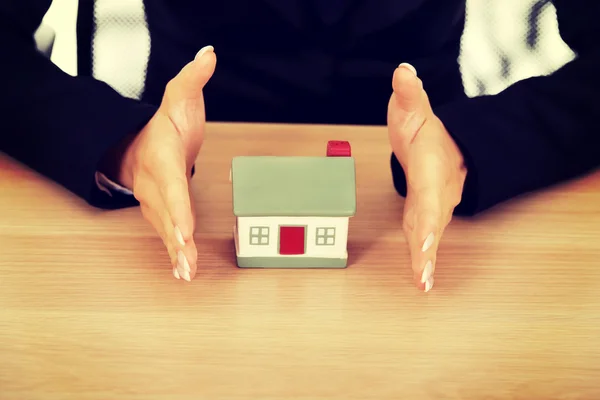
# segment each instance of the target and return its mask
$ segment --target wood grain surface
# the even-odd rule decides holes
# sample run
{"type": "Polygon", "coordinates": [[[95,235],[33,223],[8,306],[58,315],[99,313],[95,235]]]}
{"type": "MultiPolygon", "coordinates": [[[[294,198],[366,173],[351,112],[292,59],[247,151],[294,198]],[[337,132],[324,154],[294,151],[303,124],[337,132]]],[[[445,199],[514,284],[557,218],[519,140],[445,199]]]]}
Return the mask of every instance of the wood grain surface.
{"type": "Polygon", "coordinates": [[[192,283],[174,280],[164,246],[136,208],[114,211],[98,210],[7,157],[0,154],[0,400],[170,399],[255,400],[439,399],[600,400],[600,177],[598,173],[511,201],[469,220],[456,218],[447,229],[440,249],[434,290],[422,294],[412,286],[408,249],[401,228],[403,200],[392,189],[386,128],[210,124],[193,183],[198,211],[199,274],[192,283]],[[357,163],[358,213],[351,221],[349,239],[350,267],[343,270],[242,270],[235,267],[232,237],[232,212],[229,164],[234,155],[323,155],[329,139],[350,140],[357,163]]]}

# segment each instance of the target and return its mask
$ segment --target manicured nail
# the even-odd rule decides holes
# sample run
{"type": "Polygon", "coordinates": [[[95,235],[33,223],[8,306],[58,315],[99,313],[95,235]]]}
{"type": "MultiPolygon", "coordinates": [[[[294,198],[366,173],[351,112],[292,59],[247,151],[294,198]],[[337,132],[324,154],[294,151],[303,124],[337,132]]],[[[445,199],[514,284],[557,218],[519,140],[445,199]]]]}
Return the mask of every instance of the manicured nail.
{"type": "Polygon", "coordinates": [[[176,226],[174,229],[174,234],[177,240],[181,246],[185,246],[185,242],[182,234],[180,229],[176,226]]]}
{"type": "Polygon", "coordinates": [[[405,67],[411,71],[417,76],[417,72],[415,68],[415,67],[410,64],[406,63],[402,63],[398,66],[401,67],[405,67]]]}
{"type": "Polygon", "coordinates": [[[177,270],[177,268],[173,267],[173,274],[175,278],[179,280],[180,278],[180,276],[177,270]]]}
{"type": "Polygon", "coordinates": [[[182,267],[178,265],[177,270],[179,275],[185,280],[189,282],[191,281],[190,274],[182,267]]]}
{"type": "Polygon", "coordinates": [[[434,282],[434,278],[433,277],[429,277],[431,278],[425,282],[425,292],[429,292],[433,286],[434,282]]]}
{"type": "Polygon", "coordinates": [[[214,51],[214,47],[209,45],[202,48],[197,54],[195,58],[196,60],[202,57],[202,55],[208,52],[210,52],[214,51]]]}
{"type": "Polygon", "coordinates": [[[425,283],[427,282],[432,278],[433,270],[432,262],[428,260],[427,264],[426,264],[422,274],[421,283],[425,283]]]}
{"type": "Polygon", "coordinates": [[[422,247],[422,252],[426,252],[432,245],[434,241],[434,234],[432,233],[430,233],[425,240],[422,247]]]}
{"type": "Polygon", "coordinates": [[[177,268],[180,275],[187,281],[191,281],[190,274],[191,269],[190,268],[189,264],[185,256],[182,251],[178,251],[178,263],[177,268]]]}
{"type": "Polygon", "coordinates": [[[183,252],[184,251],[179,251],[178,254],[178,265],[182,267],[183,270],[187,272],[191,272],[191,270],[188,262],[183,252]]]}

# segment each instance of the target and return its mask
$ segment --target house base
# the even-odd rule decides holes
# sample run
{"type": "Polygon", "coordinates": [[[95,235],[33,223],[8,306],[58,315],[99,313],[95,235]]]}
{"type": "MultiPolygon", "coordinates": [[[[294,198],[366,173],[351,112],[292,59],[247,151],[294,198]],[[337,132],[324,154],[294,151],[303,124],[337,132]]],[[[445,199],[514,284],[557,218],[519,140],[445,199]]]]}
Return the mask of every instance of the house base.
{"type": "Polygon", "coordinates": [[[347,258],[306,257],[275,256],[269,257],[246,257],[236,256],[238,267],[243,268],[295,268],[299,269],[318,268],[328,269],[339,268],[347,268],[347,258]]]}

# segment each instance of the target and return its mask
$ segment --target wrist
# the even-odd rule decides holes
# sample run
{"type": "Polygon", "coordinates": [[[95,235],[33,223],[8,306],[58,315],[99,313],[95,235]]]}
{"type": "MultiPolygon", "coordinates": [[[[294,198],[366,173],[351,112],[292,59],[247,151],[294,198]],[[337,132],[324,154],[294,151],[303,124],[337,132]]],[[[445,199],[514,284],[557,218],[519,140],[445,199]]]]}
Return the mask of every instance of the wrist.
{"type": "Polygon", "coordinates": [[[450,139],[452,142],[455,155],[455,165],[458,171],[461,178],[462,184],[466,180],[467,172],[468,174],[467,164],[465,160],[464,156],[460,148],[453,138],[449,135],[450,139]]]}
{"type": "Polygon", "coordinates": [[[467,167],[464,155],[459,145],[454,138],[446,128],[443,122],[438,118],[439,123],[446,138],[448,142],[449,154],[450,152],[451,165],[455,166],[458,170],[462,171],[467,172],[467,167]]]}
{"type": "Polygon", "coordinates": [[[133,144],[137,135],[138,134],[133,134],[127,136],[117,144],[109,149],[101,161],[99,167],[99,171],[109,179],[121,186],[129,190],[133,190],[133,144]]]}

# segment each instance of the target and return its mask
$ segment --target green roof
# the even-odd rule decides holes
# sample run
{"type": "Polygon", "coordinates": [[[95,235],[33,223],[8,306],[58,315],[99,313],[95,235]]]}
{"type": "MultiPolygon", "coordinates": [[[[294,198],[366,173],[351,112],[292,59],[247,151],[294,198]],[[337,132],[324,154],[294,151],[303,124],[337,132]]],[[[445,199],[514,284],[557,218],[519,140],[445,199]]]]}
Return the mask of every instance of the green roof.
{"type": "Polygon", "coordinates": [[[234,158],[232,162],[233,212],[237,217],[250,216],[323,216],[338,217],[353,216],[356,211],[356,194],[355,163],[353,157],[288,157],[266,156],[243,156],[234,158]]]}

